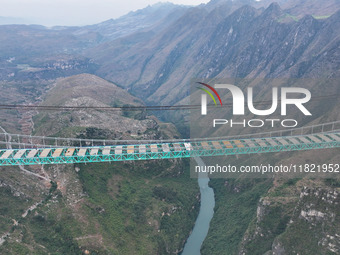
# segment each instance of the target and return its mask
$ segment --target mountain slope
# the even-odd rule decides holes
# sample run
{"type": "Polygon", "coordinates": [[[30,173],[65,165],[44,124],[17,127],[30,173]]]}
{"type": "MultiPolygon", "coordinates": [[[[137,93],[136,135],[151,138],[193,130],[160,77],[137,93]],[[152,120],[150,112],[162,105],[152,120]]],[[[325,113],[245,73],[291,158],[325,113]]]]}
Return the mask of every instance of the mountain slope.
{"type": "Polygon", "coordinates": [[[129,89],[131,93],[137,95],[151,104],[173,105],[188,95],[188,85],[192,78],[227,77],[312,77],[317,75],[332,76],[339,75],[339,63],[337,59],[339,39],[339,12],[327,19],[317,20],[310,16],[305,17],[298,21],[282,24],[281,19],[285,17],[285,12],[277,4],[273,4],[263,11],[247,6],[242,7],[228,16],[223,14],[227,4],[208,12],[203,8],[199,7],[189,10],[186,15],[179,19],[161,34],[147,41],[137,42],[126,48],[126,42],[133,40],[128,38],[99,47],[100,54],[96,55],[98,48],[94,48],[89,51],[89,56],[101,65],[96,73],[129,89]],[[324,66],[331,61],[333,66],[324,66]]]}
{"type": "MultiPolygon", "coordinates": [[[[116,138],[131,138],[131,136],[137,136],[140,138],[150,138],[149,136],[156,133],[150,132],[146,132],[150,129],[157,130],[160,126],[155,119],[146,116],[145,112],[140,111],[133,111],[131,112],[118,109],[114,110],[91,109],[87,110],[81,108],[77,110],[66,110],[57,112],[45,111],[41,111],[38,115],[34,117],[35,127],[35,133],[37,134],[49,136],[57,134],[64,136],[74,133],[75,130],[85,130],[88,128],[95,128],[101,130],[110,130],[111,134],[116,138]]],[[[88,107],[112,107],[143,106],[142,102],[117,86],[96,76],[88,74],[82,74],[57,80],[52,89],[46,94],[41,105],[46,106],[88,107]]]]}

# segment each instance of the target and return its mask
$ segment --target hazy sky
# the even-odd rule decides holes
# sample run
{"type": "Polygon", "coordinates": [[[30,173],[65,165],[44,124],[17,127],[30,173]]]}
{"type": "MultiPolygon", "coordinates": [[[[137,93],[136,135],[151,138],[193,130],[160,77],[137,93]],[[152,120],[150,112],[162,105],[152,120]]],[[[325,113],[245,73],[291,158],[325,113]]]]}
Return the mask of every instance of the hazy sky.
{"type": "Polygon", "coordinates": [[[49,26],[54,25],[81,25],[97,23],[112,18],[116,18],[125,14],[130,11],[140,9],[158,2],[170,2],[178,4],[192,5],[196,5],[209,2],[209,0],[0,0],[0,16],[5,17],[9,17],[22,18],[27,21],[49,26]]]}

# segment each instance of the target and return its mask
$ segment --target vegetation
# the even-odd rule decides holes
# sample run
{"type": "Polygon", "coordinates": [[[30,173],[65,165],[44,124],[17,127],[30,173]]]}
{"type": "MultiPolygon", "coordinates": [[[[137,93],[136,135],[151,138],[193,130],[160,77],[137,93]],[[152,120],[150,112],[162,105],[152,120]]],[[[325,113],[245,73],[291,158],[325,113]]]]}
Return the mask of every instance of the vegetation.
{"type": "MultiPolygon", "coordinates": [[[[46,254],[46,253],[58,255],[67,254],[83,254],[73,238],[71,229],[75,226],[71,212],[65,206],[60,192],[57,188],[57,184],[55,182],[51,182],[51,186],[48,194],[41,204],[34,213],[29,212],[27,218],[22,218],[18,215],[14,218],[18,219],[19,224],[13,225],[10,233],[21,240],[21,242],[16,242],[6,241],[4,245],[0,247],[0,254],[32,254],[33,249],[35,254],[46,254]],[[56,211],[50,209],[51,202],[54,203],[58,202],[61,207],[56,211]]],[[[14,204],[13,210],[20,206],[14,204]]],[[[26,209],[28,207],[25,202],[26,209]]]]}
{"type": "MultiPolygon", "coordinates": [[[[133,163],[97,164],[79,165],[80,170],[78,177],[85,196],[83,200],[75,210],[75,204],[69,202],[70,193],[62,193],[55,182],[51,183],[50,190],[42,204],[25,218],[20,220],[20,224],[14,227],[12,233],[13,239],[18,238],[21,242],[13,242],[11,238],[0,249],[0,254],[31,254],[33,248],[35,254],[82,254],[87,249],[93,254],[168,254],[173,253],[181,249],[192,228],[198,212],[199,202],[196,198],[198,193],[197,180],[189,178],[189,160],[173,161],[162,161],[138,162],[133,163]]],[[[18,203],[12,209],[19,208],[18,203]]],[[[4,205],[1,210],[7,210],[4,205]]],[[[11,222],[7,222],[7,229],[11,222]]],[[[66,168],[67,172],[71,168],[66,168]]]]}
{"type": "Polygon", "coordinates": [[[215,189],[215,197],[216,203],[215,208],[215,212],[208,235],[201,250],[201,254],[236,254],[242,241],[242,239],[249,225],[256,215],[257,204],[261,196],[266,193],[271,185],[272,180],[266,179],[245,179],[241,180],[231,179],[212,179],[210,185],[215,189]]]}
{"type": "Polygon", "coordinates": [[[88,202],[83,208],[100,226],[100,233],[104,233],[103,237],[110,252],[120,254],[134,254],[137,250],[139,254],[170,253],[180,249],[187,237],[192,227],[198,211],[191,207],[198,208],[198,202],[195,198],[198,192],[197,182],[189,178],[187,161],[175,163],[174,171],[169,171],[173,166],[174,162],[166,161],[126,164],[120,163],[113,165],[105,164],[81,166],[80,177],[84,190],[89,196],[88,202]]]}
{"type": "Polygon", "coordinates": [[[23,199],[22,197],[14,196],[9,187],[0,187],[0,198],[1,196],[0,205],[0,229],[1,233],[4,233],[10,230],[12,225],[13,225],[13,220],[11,219],[18,219],[24,212],[24,211],[29,204],[32,203],[30,199],[23,199]]]}

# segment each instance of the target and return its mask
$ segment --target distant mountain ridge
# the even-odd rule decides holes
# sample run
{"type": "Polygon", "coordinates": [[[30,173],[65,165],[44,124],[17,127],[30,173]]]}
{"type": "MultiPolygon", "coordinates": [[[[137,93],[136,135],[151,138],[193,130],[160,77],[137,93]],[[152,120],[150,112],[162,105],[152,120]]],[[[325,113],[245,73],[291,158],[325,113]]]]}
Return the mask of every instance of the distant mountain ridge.
{"type": "Polygon", "coordinates": [[[11,24],[29,24],[30,22],[29,20],[21,18],[15,17],[6,17],[0,16],[0,25],[11,24]]]}
{"type": "Polygon", "coordinates": [[[324,0],[320,1],[302,0],[274,0],[276,1],[270,0],[212,0],[207,4],[207,8],[211,10],[222,5],[228,4],[233,11],[245,5],[249,5],[257,9],[262,8],[268,8],[270,4],[274,2],[278,3],[288,14],[296,16],[297,18],[301,18],[305,15],[326,16],[324,15],[330,16],[339,10],[339,2],[336,0],[324,0]]]}
{"type": "Polygon", "coordinates": [[[0,79],[5,80],[11,80],[30,79],[33,77],[41,79],[48,79],[78,74],[85,72],[90,73],[94,73],[95,67],[91,60],[82,56],[82,52],[85,50],[115,39],[137,33],[146,33],[151,35],[166,27],[179,17],[183,15],[188,8],[187,6],[181,6],[168,3],[159,3],[128,14],[120,18],[114,20],[110,20],[96,25],[81,27],[72,27],[58,26],[50,28],[37,25],[0,25],[0,34],[1,38],[0,51],[0,79]],[[20,68],[22,65],[28,66],[30,71],[24,70],[25,72],[20,68]],[[62,65],[63,69],[50,67],[62,65]]]}
{"type": "Polygon", "coordinates": [[[110,20],[96,25],[83,27],[57,27],[50,29],[40,26],[0,26],[0,34],[3,42],[0,46],[0,77],[4,80],[15,80],[35,77],[43,79],[62,77],[86,72],[95,74],[123,87],[149,104],[175,104],[186,98],[190,79],[228,76],[237,77],[258,76],[271,77],[280,75],[286,77],[300,77],[318,75],[322,73],[335,76],[339,74],[338,48],[339,12],[332,15],[339,7],[334,0],[316,1],[302,1],[280,0],[269,5],[269,0],[256,1],[252,0],[214,0],[205,5],[190,8],[171,4],[158,4],[126,15],[116,20],[110,20]],[[318,17],[309,15],[300,18],[297,10],[312,14],[313,10],[318,10],[318,17]],[[292,16],[293,11],[298,16],[292,16]]]}
{"type": "Polygon", "coordinates": [[[177,5],[167,2],[165,3],[158,3],[136,11],[127,14],[117,19],[111,19],[98,24],[87,26],[80,29],[75,33],[85,33],[88,31],[94,31],[99,33],[107,40],[112,40],[140,31],[144,29],[151,28],[156,25],[160,22],[170,22],[182,15],[188,7],[184,6],[177,5]],[[167,21],[163,19],[169,19],[167,21]]]}
{"type": "Polygon", "coordinates": [[[287,22],[287,12],[276,3],[271,4],[267,9],[259,9],[246,5],[229,14],[231,4],[227,2],[210,11],[202,7],[189,9],[187,13],[163,31],[153,36],[134,40],[134,36],[98,46],[89,50],[87,55],[100,65],[97,74],[128,88],[133,94],[137,95],[150,104],[160,104],[171,105],[186,97],[190,78],[228,77],[278,77],[302,77],[313,76],[322,74],[335,76],[339,75],[340,62],[333,56],[339,54],[339,16],[339,12],[327,19],[318,20],[308,15],[296,21],[292,19],[287,22]],[[325,66],[332,60],[332,66],[325,66]],[[133,42],[127,47],[127,42],[133,42]]]}
{"type": "Polygon", "coordinates": [[[190,77],[205,78],[216,76],[269,76],[282,75],[291,77],[296,76],[316,75],[316,72],[330,72],[335,76],[339,65],[336,57],[330,67],[326,66],[330,59],[338,54],[338,14],[333,14],[339,7],[335,0],[315,1],[300,1],[282,0],[269,5],[269,0],[256,1],[252,0],[214,0],[205,5],[190,8],[167,3],[154,5],[138,11],[130,13],[116,20],[110,20],[96,25],[83,27],[55,27],[50,29],[40,26],[0,26],[0,34],[3,41],[0,45],[0,77],[4,80],[15,80],[35,77],[45,79],[73,75],[85,72],[95,74],[128,89],[133,94],[150,104],[174,104],[185,98],[188,94],[187,88],[190,77]],[[311,14],[317,10],[317,15],[300,17],[299,11],[311,14]]]}

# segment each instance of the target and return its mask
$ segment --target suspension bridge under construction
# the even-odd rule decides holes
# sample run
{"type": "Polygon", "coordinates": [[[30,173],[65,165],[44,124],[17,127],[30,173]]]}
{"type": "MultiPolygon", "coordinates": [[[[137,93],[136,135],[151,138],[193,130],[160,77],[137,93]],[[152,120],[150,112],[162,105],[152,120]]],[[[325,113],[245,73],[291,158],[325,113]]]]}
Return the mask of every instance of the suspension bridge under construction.
{"type": "Polygon", "coordinates": [[[279,131],[227,137],[163,140],[109,140],[87,139],[64,138],[20,135],[16,134],[0,133],[0,166],[23,165],[62,164],[122,161],[142,160],[187,158],[192,157],[248,154],[310,150],[315,149],[340,148],[340,121],[336,121],[323,124],[300,128],[279,131]]]}

